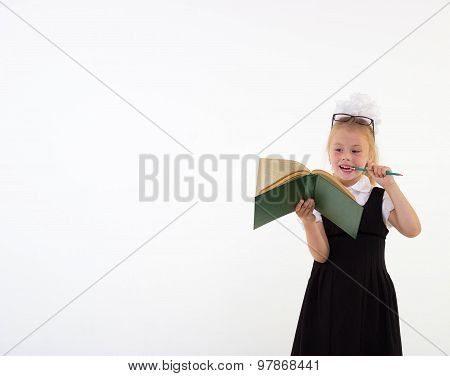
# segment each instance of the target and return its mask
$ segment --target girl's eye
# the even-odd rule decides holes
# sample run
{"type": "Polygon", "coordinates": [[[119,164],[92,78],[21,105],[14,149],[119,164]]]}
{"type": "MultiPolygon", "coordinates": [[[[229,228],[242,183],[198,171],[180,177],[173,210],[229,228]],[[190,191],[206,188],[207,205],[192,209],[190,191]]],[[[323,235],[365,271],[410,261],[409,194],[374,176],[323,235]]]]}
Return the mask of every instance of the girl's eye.
{"type": "MultiPolygon", "coordinates": [[[[362,151],[357,150],[353,150],[354,153],[359,153],[362,151]]],[[[334,150],[338,152],[339,152],[343,149],[338,148],[336,149],[334,150]]]]}

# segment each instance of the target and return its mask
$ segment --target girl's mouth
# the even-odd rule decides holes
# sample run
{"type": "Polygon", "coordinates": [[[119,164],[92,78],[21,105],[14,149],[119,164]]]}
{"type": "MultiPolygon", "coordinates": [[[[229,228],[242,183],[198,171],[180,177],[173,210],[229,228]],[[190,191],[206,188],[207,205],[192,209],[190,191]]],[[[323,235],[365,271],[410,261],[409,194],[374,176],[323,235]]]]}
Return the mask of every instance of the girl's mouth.
{"type": "Polygon", "coordinates": [[[348,165],[339,165],[339,167],[344,174],[348,174],[348,175],[352,173],[354,170],[353,171],[352,166],[348,165]]]}

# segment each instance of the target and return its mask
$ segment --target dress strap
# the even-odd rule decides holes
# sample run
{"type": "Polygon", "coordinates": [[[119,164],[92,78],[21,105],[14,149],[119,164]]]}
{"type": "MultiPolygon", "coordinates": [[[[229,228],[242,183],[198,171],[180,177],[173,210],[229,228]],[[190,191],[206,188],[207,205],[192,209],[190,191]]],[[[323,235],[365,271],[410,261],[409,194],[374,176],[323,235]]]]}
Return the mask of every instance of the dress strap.
{"type": "Polygon", "coordinates": [[[380,187],[373,187],[370,196],[368,200],[364,206],[364,210],[361,222],[360,224],[359,233],[369,235],[373,235],[385,239],[389,231],[384,223],[382,213],[382,208],[383,198],[385,190],[380,187]]]}

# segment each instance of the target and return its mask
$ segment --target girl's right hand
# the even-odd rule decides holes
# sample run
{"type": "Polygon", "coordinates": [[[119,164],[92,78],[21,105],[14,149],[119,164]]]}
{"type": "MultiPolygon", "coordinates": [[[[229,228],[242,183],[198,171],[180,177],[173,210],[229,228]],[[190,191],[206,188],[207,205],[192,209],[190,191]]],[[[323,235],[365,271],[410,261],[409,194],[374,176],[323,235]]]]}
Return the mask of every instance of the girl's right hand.
{"type": "Polygon", "coordinates": [[[298,215],[304,224],[309,223],[314,223],[315,221],[315,216],[313,212],[315,206],[314,199],[310,198],[304,202],[304,200],[300,200],[295,209],[296,214],[298,215]]]}

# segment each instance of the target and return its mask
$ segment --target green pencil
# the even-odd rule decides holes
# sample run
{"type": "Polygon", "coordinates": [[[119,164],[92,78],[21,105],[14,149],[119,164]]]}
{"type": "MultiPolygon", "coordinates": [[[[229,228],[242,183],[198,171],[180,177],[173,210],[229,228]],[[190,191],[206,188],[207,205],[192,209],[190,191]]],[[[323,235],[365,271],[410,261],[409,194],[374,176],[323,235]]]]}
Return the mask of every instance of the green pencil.
{"type": "MultiPolygon", "coordinates": [[[[402,174],[389,171],[386,171],[386,175],[392,175],[399,176],[403,176],[402,174]]],[[[367,169],[358,167],[351,167],[355,170],[368,172],[367,169]]]]}

